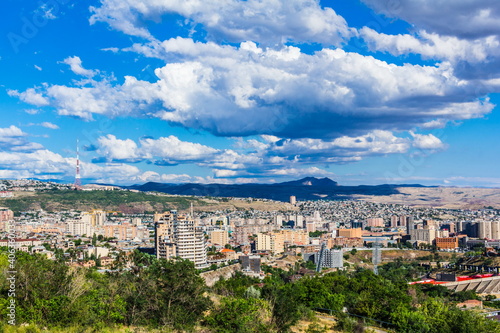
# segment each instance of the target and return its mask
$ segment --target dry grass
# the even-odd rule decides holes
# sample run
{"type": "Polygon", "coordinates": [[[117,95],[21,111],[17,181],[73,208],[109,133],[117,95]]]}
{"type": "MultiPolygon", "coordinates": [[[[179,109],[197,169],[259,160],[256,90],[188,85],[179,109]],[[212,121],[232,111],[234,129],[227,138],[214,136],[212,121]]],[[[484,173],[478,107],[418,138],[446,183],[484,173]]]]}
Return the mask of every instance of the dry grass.
{"type": "Polygon", "coordinates": [[[441,187],[424,188],[414,187],[401,187],[396,189],[401,193],[388,196],[378,196],[356,195],[353,197],[355,199],[379,203],[394,204],[400,204],[418,207],[429,207],[455,209],[477,209],[489,206],[500,208],[500,188],[463,188],[441,187]]]}

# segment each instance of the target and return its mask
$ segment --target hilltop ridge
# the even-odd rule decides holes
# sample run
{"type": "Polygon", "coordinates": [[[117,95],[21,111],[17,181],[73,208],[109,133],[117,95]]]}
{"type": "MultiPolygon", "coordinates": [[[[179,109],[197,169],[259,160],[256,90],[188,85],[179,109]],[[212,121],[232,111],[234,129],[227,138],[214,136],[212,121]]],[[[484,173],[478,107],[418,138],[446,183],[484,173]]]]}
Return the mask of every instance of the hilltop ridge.
{"type": "Polygon", "coordinates": [[[149,182],[141,185],[124,186],[123,188],[144,191],[156,191],[170,194],[202,196],[258,198],[282,201],[288,201],[291,195],[295,196],[298,200],[309,200],[326,199],[331,200],[348,199],[353,195],[384,195],[399,194],[395,187],[402,185],[377,185],[341,186],[336,182],[328,178],[306,177],[298,180],[269,184],[248,183],[244,184],[208,184],[190,183],[180,184],[149,182]]]}

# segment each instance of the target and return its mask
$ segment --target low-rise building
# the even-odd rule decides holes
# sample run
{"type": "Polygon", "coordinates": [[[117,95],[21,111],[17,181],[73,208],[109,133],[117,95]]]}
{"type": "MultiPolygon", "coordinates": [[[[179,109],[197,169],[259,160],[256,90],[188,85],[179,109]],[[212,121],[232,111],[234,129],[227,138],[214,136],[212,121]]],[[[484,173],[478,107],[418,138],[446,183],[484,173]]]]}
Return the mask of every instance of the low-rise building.
{"type": "Polygon", "coordinates": [[[436,237],[434,241],[437,248],[440,249],[453,249],[458,248],[458,237],[436,237]]]}
{"type": "Polygon", "coordinates": [[[356,238],[361,238],[362,236],[362,229],[360,228],[352,228],[350,229],[338,229],[338,235],[339,237],[356,238]]]}
{"type": "Polygon", "coordinates": [[[238,257],[235,251],[231,249],[222,249],[220,252],[223,254],[226,260],[234,260],[238,259],[238,257]]]}
{"type": "Polygon", "coordinates": [[[114,263],[115,260],[112,258],[108,256],[105,256],[100,258],[100,262],[101,266],[105,267],[110,266],[114,263]]]}
{"type": "Polygon", "coordinates": [[[243,271],[247,271],[255,273],[260,273],[261,269],[261,257],[257,255],[251,255],[249,256],[240,256],[239,258],[242,268],[243,271]]]}
{"type": "Polygon", "coordinates": [[[464,308],[468,309],[477,308],[482,309],[483,307],[483,302],[478,300],[467,300],[461,303],[457,303],[456,306],[459,308],[464,308]]]}
{"type": "Polygon", "coordinates": [[[446,230],[437,230],[432,227],[430,228],[420,229],[414,229],[410,231],[410,233],[411,241],[415,241],[419,243],[423,243],[432,244],[437,237],[442,238],[448,237],[450,233],[446,230]]]}
{"type": "Polygon", "coordinates": [[[18,250],[24,251],[28,251],[28,248],[42,245],[42,241],[34,238],[24,239],[19,238],[15,238],[14,241],[9,243],[9,240],[5,239],[6,240],[0,240],[0,246],[3,246],[8,247],[6,246],[12,247],[18,250]]]}

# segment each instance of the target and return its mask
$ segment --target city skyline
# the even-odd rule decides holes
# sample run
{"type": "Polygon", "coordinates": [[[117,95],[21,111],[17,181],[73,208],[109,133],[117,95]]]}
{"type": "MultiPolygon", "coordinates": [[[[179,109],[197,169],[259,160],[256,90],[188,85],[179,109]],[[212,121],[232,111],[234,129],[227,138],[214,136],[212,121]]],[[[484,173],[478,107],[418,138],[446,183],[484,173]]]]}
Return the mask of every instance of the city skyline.
{"type": "Polygon", "coordinates": [[[7,1],[1,5],[6,17],[0,24],[3,32],[0,55],[2,117],[0,121],[0,178],[54,179],[74,183],[78,140],[82,183],[130,184],[147,182],[258,183],[279,182],[310,176],[331,178],[342,185],[401,183],[454,186],[500,186],[497,168],[500,158],[495,143],[500,140],[498,103],[500,86],[500,4],[494,2],[403,0],[392,2],[377,0],[347,1],[280,0],[274,1],[144,1],[94,0],[83,3],[58,0],[43,2],[7,1]]]}

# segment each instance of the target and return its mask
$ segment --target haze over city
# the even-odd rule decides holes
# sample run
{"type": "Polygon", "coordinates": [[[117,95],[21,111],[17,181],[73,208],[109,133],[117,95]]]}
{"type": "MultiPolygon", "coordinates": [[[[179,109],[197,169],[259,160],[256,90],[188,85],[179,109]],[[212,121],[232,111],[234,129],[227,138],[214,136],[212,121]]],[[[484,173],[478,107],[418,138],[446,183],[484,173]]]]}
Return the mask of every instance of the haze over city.
{"type": "Polygon", "coordinates": [[[500,4],[495,1],[460,1],[400,0],[324,1],[302,0],[274,1],[127,1],[119,0],[83,1],[52,0],[47,2],[5,1],[1,4],[3,37],[0,58],[2,116],[0,120],[0,178],[14,179],[33,178],[72,182],[75,176],[76,148],[79,139],[82,181],[86,183],[134,184],[147,182],[272,183],[310,176],[328,177],[343,185],[398,183],[456,186],[499,186],[498,167],[500,157],[496,144],[500,139],[498,101],[500,70],[500,4]]]}

